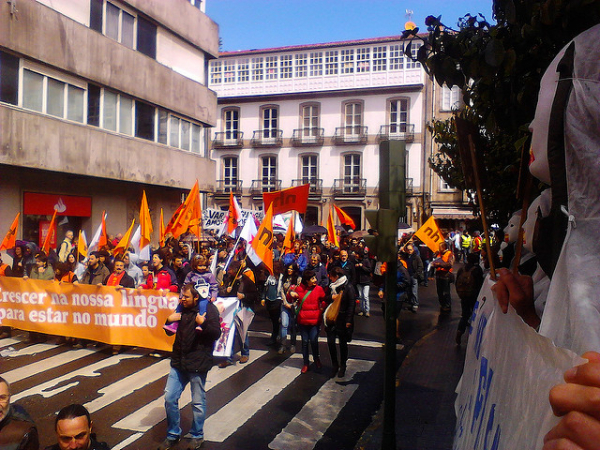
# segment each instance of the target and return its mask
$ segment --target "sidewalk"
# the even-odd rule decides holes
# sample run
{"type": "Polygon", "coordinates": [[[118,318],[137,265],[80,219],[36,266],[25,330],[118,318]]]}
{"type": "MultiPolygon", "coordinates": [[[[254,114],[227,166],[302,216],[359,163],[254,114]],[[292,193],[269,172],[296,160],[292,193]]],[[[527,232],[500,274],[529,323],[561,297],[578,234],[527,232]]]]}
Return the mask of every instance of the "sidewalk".
{"type": "MultiPolygon", "coordinates": [[[[435,280],[430,280],[428,288],[420,287],[420,306],[417,315],[403,310],[401,318],[401,327],[405,349],[401,352],[408,352],[396,375],[396,415],[395,420],[396,448],[403,450],[446,450],[452,448],[455,420],[454,407],[455,389],[461,375],[464,361],[466,345],[466,335],[463,336],[462,346],[458,347],[454,341],[461,312],[460,301],[452,286],[452,313],[447,316],[440,316],[435,284],[435,280]]],[[[374,417],[372,424],[365,431],[356,446],[355,450],[382,450],[383,406],[374,417]]]]}

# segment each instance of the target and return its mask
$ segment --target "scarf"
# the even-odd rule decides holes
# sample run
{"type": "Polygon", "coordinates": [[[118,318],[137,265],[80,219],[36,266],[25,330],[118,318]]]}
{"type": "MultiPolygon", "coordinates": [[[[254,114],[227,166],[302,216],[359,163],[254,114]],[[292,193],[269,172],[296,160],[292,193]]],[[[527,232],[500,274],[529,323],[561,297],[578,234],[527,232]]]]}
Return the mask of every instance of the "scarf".
{"type": "Polygon", "coordinates": [[[333,294],[335,295],[338,293],[337,289],[342,286],[347,282],[347,278],[345,275],[340,277],[335,282],[330,284],[330,288],[333,294]]]}

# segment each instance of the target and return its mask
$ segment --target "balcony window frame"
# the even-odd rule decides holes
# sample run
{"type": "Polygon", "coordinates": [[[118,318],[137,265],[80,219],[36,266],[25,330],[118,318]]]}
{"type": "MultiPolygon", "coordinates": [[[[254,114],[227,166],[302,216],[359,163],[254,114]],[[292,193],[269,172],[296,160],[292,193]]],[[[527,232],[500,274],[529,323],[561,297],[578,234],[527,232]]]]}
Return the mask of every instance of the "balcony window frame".
{"type": "Polygon", "coordinates": [[[387,123],[389,126],[389,135],[395,135],[408,132],[410,121],[410,97],[395,97],[387,99],[386,115],[387,123]],[[404,101],[406,104],[406,109],[404,112],[401,107],[396,111],[392,111],[392,104],[402,104],[404,101]],[[394,120],[394,115],[398,115],[400,119],[394,120]],[[405,121],[401,120],[403,113],[405,116],[405,121]],[[393,127],[397,127],[397,130],[393,131],[393,127]]]}
{"type": "Polygon", "coordinates": [[[228,193],[232,191],[235,192],[239,179],[239,157],[236,155],[225,155],[221,158],[222,166],[222,175],[224,192],[228,193]],[[235,162],[235,167],[227,164],[228,161],[235,162]],[[236,173],[228,175],[228,172],[234,171],[236,173]]]}
{"type": "Polygon", "coordinates": [[[350,74],[354,73],[355,69],[355,48],[350,48],[348,49],[342,49],[340,53],[340,74],[350,74]]]}
{"type": "Polygon", "coordinates": [[[347,194],[360,192],[361,186],[363,162],[363,154],[356,152],[347,152],[342,154],[340,159],[342,167],[341,168],[343,187],[343,191],[347,194]],[[358,164],[355,164],[355,161],[348,161],[347,157],[353,159],[358,158],[358,164]],[[353,173],[347,174],[349,168],[351,172],[356,170],[357,167],[358,172],[357,174],[353,173]]]}
{"type": "Polygon", "coordinates": [[[276,140],[279,136],[279,121],[280,117],[279,110],[279,105],[270,104],[266,105],[262,105],[260,108],[260,121],[259,125],[260,135],[261,139],[265,139],[267,140],[272,139],[276,140]],[[273,117],[273,111],[275,114],[273,117]]]}
{"type": "Polygon", "coordinates": [[[370,47],[364,47],[360,48],[357,48],[355,53],[356,59],[356,73],[365,73],[370,71],[371,67],[371,61],[370,57],[371,51],[370,47]]]}
{"type": "Polygon", "coordinates": [[[277,190],[278,160],[277,155],[273,154],[261,154],[260,159],[259,178],[261,182],[263,192],[268,191],[277,190]],[[269,162],[267,165],[265,163],[268,158],[269,162]],[[274,164],[271,164],[270,160],[274,161],[274,164]],[[265,173],[266,170],[270,173],[265,173]]]}
{"type": "Polygon", "coordinates": [[[324,67],[326,76],[331,75],[339,75],[339,50],[329,50],[325,52],[325,63],[324,67]]]}
{"type": "Polygon", "coordinates": [[[265,59],[265,80],[275,80],[279,78],[279,60],[278,56],[266,56],[265,59]]]}
{"type": "Polygon", "coordinates": [[[280,79],[291,79],[293,76],[293,63],[294,59],[292,54],[285,54],[280,56],[279,64],[280,66],[280,79]]]}
{"type": "Polygon", "coordinates": [[[299,115],[300,127],[302,134],[301,138],[304,140],[307,138],[319,138],[321,104],[318,102],[307,102],[299,105],[300,111],[299,115]],[[310,122],[308,126],[304,126],[307,120],[310,122]],[[306,112],[310,112],[308,116],[305,115],[306,112]]]}
{"type": "Polygon", "coordinates": [[[302,184],[310,183],[311,189],[317,186],[319,178],[319,155],[316,153],[304,153],[299,155],[299,178],[302,184]],[[309,164],[305,164],[305,159],[314,159],[314,164],[308,160],[309,164]],[[306,170],[309,172],[314,170],[314,177],[311,173],[305,174],[306,170]]]}
{"type": "Polygon", "coordinates": [[[264,57],[252,57],[251,60],[251,81],[264,81],[264,57]]]}
{"type": "Polygon", "coordinates": [[[295,65],[294,70],[294,74],[296,78],[306,78],[308,75],[308,53],[297,53],[294,57],[294,61],[295,65]]]}
{"type": "Polygon", "coordinates": [[[242,58],[237,61],[238,70],[237,71],[237,81],[242,83],[250,81],[250,58],[242,58]]]}
{"type": "Polygon", "coordinates": [[[342,108],[341,117],[343,121],[341,125],[344,130],[344,136],[354,136],[359,137],[363,131],[364,115],[364,101],[357,99],[350,99],[342,103],[342,108]],[[358,115],[359,119],[357,124],[356,119],[357,115],[356,110],[357,106],[360,110],[358,115]],[[348,108],[351,107],[353,111],[350,112],[350,117],[348,114],[348,108]],[[349,116],[352,120],[348,123],[349,116]]]}
{"type": "Polygon", "coordinates": [[[460,104],[461,96],[461,89],[457,86],[449,87],[445,84],[441,87],[440,98],[440,111],[447,112],[451,112],[459,108],[460,104]]]}
{"type": "Polygon", "coordinates": [[[309,60],[310,64],[309,66],[310,70],[310,77],[319,77],[323,76],[323,72],[324,68],[323,63],[323,51],[316,51],[314,52],[310,52],[309,60]]]}
{"type": "Polygon", "coordinates": [[[233,142],[237,143],[238,138],[241,131],[240,129],[241,111],[239,107],[230,107],[222,109],[222,130],[224,134],[224,142],[229,143],[233,142]],[[231,118],[226,117],[231,113],[231,118]],[[237,118],[232,116],[237,115],[237,118]]]}
{"type": "Polygon", "coordinates": [[[372,72],[385,72],[387,69],[387,45],[383,45],[379,46],[374,46],[372,49],[372,72]]]}

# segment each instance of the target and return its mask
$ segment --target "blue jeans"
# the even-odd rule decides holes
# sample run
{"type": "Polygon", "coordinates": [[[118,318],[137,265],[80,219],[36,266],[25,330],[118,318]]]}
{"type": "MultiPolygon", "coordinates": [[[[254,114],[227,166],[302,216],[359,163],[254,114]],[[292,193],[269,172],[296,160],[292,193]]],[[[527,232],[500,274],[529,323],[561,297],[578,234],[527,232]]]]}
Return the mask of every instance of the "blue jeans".
{"type": "Polygon", "coordinates": [[[408,291],[409,302],[411,306],[418,306],[419,304],[418,291],[419,282],[418,284],[418,279],[415,274],[411,279],[411,284],[408,291]]]}
{"type": "Polygon", "coordinates": [[[369,298],[370,286],[369,284],[356,284],[357,290],[360,301],[360,308],[362,312],[366,314],[370,312],[370,302],[369,298]]]}
{"type": "Polygon", "coordinates": [[[289,330],[290,337],[291,341],[291,345],[295,345],[296,341],[296,323],[294,315],[293,310],[282,305],[281,310],[281,326],[280,331],[281,341],[281,345],[284,345],[289,330]]]}
{"type": "Polygon", "coordinates": [[[190,433],[193,438],[204,439],[203,428],[205,420],[206,406],[205,386],[207,374],[206,372],[201,373],[185,372],[172,367],[165,386],[165,407],[167,419],[167,437],[171,439],[176,439],[181,436],[179,400],[186,385],[190,383],[192,398],[192,402],[193,424],[190,433]]]}
{"type": "Polygon", "coordinates": [[[302,340],[302,353],[303,357],[304,365],[309,365],[309,342],[312,348],[313,358],[315,361],[319,360],[319,350],[318,345],[319,325],[302,325],[298,325],[299,330],[302,340]]]}
{"type": "MultiPolygon", "coordinates": [[[[242,356],[249,356],[250,352],[249,347],[249,333],[247,333],[244,341],[240,346],[241,357],[242,356]]],[[[232,355],[227,358],[227,361],[232,362],[233,362],[233,354],[235,353],[235,349],[236,343],[239,343],[241,339],[240,333],[237,330],[234,336],[234,340],[232,346],[232,355]]]]}

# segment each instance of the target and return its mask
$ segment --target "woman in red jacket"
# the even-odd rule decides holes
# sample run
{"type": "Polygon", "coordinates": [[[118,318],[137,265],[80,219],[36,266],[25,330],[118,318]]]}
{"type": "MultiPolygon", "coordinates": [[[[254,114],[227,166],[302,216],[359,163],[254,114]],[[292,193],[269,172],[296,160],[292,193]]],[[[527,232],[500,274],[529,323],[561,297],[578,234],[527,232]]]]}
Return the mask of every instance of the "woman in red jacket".
{"type": "Polygon", "coordinates": [[[322,312],[325,305],[325,293],[321,286],[317,286],[317,279],[313,270],[305,270],[302,276],[302,283],[289,295],[295,300],[296,308],[298,312],[297,319],[298,328],[302,339],[302,351],[304,364],[301,370],[303,374],[308,371],[309,363],[309,341],[311,345],[314,362],[317,369],[321,369],[322,365],[319,357],[318,338],[320,327],[322,312]]]}

